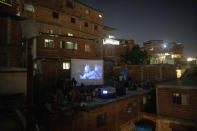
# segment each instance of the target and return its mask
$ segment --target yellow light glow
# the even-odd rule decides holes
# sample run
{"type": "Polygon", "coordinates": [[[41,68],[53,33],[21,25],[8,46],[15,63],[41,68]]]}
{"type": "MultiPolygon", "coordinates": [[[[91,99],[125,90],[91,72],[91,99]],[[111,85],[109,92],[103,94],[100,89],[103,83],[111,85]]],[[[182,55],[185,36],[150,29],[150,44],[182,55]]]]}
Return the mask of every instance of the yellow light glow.
{"type": "Polygon", "coordinates": [[[197,59],[193,58],[190,57],[188,58],[187,59],[188,62],[195,61],[197,59]]]}
{"type": "Polygon", "coordinates": [[[154,51],[154,48],[151,48],[150,51],[154,51]]]}
{"type": "Polygon", "coordinates": [[[74,35],[72,33],[68,33],[68,36],[73,37],[74,35]]]}
{"type": "Polygon", "coordinates": [[[99,17],[102,18],[102,15],[100,13],[99,17]]]}
{"type": "Polygon", "coordinates": [[[176,70],[177,74],[177,78],[180,78],[182,75],[182,71],[179,69],[176,70]]]}

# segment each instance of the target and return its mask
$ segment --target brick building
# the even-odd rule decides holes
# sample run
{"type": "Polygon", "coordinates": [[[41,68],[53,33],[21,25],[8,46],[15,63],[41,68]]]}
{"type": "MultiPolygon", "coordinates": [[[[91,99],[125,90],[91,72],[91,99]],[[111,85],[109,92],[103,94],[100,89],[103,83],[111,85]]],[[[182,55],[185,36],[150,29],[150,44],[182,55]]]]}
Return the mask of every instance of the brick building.
{"type": "Polygon", "coordinates": [[[121,71],[124,70],[126,70],[134,83],[140,83],[145,80],[149,80],[152,83],[164,81],[169,81],[176,80],[176,67],[173,65],[128,65],[126,66],[118,66],[113,68],[114,76],[118,77],[119,76],[121,71]]]}
{"type": "Polygon", "coordinates": [[[170,43],[164,43],[163,40],[151,40],[143,43],[143,45],[142,49],[146,51],[150,57],[150,63],[153,64],[159,64],[163,63],[170,64],[176,64],[180,63],[181,60],[183,56],[183,44],[174,42],[170,43]]]}
{"type": "Polygon", "coordinates": [[[103,56],[104,60],[109,61],[115,62],[114,63],[114,65],[119,65],[121,64],[120,59],[119,57],[124,54],[128,51],[131,50],[134,45],[134,40],[124,39],[116,39],[114,35],[115,35],[115,31],[116,29],[111,27],[105,26],[104,25],[103,31],[104,31],[103,35],[104,33],[103,48],[103,56]]]}
{"type": "Polygon", "coordinates": [[[44,79],[49,82],[53,83],[60,76],[70,78],[70,62],[71,58],[86,59],[102,59],[102,45],[103,23],[104,22],[103,17],[104,17],[102,12],[98,10],[88,6],[76,0],[53,0],[49,1],[33,0],[24,0],[24,9],[22,14],[27,20],[22,23],[23,31],[23,37],[27,39],[27,44],[32,44],[32,52],[34,60],[34,66],[37,71],[42,74],[44,79]]]}
{"type": "Polygon", "coordinates": [[[197,110],[196,112],[197,104],[196,99],[197,89],[196,76],[190,76],[188,77],[183,79],[179,81],[166,83],[158,85],[157,88],[157,118],[157,127],[159,131],[195,131],[197,128],[196,123],[197,125],[197,110]]]}
{"type": "Polygon", "coordinates": [[[24,47],[22,44],[22,31],[20,23],[20,21],[24,20],[20,15],[20,9],[21,5],[20,1],[6,0],[0,0],[0,39],[1,37],[0,46],[1,51],[0,54],[0,67],[22,67],[23,65],[22,54],[22,50],[24,47]]]}
{"type": "Polygon", "coordinates": [[[153,94],[155,93],[155,89],[148,89],[150,90],[132,91],[128,91],[126,96],[109,99],[105,99],[95,98],[93,102],[89,102],[82,110],[71,113],[70,111],[66,111],[60,112],[54,116],[54,115],[51,116],[52,120],[51,118],[48,125],[47,123],[48,130],[51,131],[71,130],[76,131],[92,131],[90,130],[99,131],[101,130],[106,131],[132,131],[136,130],[135,123],[143,118],[143,112],[149,111],[153,109],[150,109],[155,105],[151,103],[152,107],[149,106],[152,99],[156,99],[152,96],[152,92],[153,94]]]}

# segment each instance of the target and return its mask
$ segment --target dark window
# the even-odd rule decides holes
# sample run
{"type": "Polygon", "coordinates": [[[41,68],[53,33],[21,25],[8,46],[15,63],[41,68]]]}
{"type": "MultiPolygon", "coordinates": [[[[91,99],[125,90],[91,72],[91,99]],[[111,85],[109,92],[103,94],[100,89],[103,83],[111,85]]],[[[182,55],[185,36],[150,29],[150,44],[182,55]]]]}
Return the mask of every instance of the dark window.
{"type": "Polygon", "coordinates": [[[94,25],[94,29],[97,30],[98,30],[98,26],[96,25],[94,25]]]}
{"type": "Polygon", "coordinates": [[[84,25],[86,27],[88,27],[88,22],[85,22],[84,25]]]}
{"type": "Polygon", "coordinates": [[[105,124],[106,122],[106,113],[102,113],[102,114],[97,115],[97,127],[99,127],[105,124]]]}
{"type": "Polygon", "coordinates": [[[173,103],[176,104],[182,104],[181,94],[179,93],[173,93],[173,103]]]}
{"type": "Polygon", "coordinates": [[[76,23],[76,22],[75,18],[71,17],[71,23],[76,23]]]}
{"type": "Polygon", "coordinates": [[[59,13],[55,12],[52,13],[53,18],[54,18],[58,19],[59,17],[59,13]]]}
{"type": "Polygon", "coordinates": [[[72,9],[74,8],[73,3],[69,1],[67,1],[66,4],[66,6],[72,9]]]}

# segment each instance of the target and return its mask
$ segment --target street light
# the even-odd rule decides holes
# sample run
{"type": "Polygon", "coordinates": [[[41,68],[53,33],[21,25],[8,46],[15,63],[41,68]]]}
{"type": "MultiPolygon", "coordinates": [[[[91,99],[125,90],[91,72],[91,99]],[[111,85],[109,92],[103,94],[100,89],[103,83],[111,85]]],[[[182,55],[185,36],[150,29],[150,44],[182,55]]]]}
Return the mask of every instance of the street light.
{"type": "Polygon", "coordinates": [[[167,45],[165,44],[163,44],[163,48],[167,48],[167,45]]]}

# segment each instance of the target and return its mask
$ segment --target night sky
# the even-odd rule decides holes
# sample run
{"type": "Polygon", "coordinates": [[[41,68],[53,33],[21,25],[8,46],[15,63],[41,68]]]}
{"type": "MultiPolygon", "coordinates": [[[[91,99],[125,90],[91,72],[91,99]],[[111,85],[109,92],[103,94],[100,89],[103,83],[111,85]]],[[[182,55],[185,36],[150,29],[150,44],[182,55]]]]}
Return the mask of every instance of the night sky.
{"type": "Polygon", "coordinates": [[[116,28],[116,37],[119,38],[131,39],[135,40],[135,43],[142,45],[143,42],[149,40],[164,40],[164,42],[180,42],[184,44],[184,55],[186,56],[197,57],[197,0],[80,0],[80,1],[100,10],[104,12],[104,21],[105,25],[110,26],[116,28]]]}

